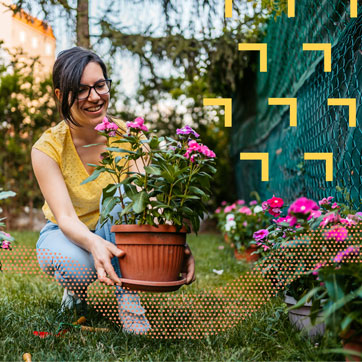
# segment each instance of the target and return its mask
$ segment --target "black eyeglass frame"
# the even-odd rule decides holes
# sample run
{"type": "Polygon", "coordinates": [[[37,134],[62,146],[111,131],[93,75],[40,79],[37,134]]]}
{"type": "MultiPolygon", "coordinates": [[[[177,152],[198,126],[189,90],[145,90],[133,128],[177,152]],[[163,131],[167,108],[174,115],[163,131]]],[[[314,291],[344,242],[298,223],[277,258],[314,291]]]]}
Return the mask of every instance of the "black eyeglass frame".
{"type": "Polygon", "coordinates": [[[100,96],[110,93],[111,89],[112,79],[103,79],[98,81],[92,86],[80,84],[80,87],[88,87],[88,95],[85,97],[79,98],[79,90],[78,88],[77,95],[78,96],[76,96],[78,100],[83,100],[87,99],[90,95],[92,89],[94,89],[96,93],[100,96]],[[101,82],[106,82],[108,88],[108,92],[100,94],[97,90],[96,87],[98,83],[103,83],[101,82]]]}

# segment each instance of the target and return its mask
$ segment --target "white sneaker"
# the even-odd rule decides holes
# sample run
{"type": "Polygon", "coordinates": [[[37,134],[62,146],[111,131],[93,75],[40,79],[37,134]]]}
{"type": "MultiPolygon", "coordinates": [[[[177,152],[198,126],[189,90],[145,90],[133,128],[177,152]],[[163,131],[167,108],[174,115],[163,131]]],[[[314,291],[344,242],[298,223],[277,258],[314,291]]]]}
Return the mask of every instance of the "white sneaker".
{"type": "Polygon", "coordinates": [[[142,306],[138,294],[134,293],[128,293],[126,292],[121,295],[117,297],[119,306],[119,316],[122,323],[124,331],[128,333],[141,334],[146,334],[151,328],[151,326],[147,319],[145,315],[145,310],[142,306]]]}
{"type": "Polygon", "coordinates": [[[74,308],[78,311],[84,311],[81,309],[86,309],[86,301],[84,301],[80,298],[76,296],[74,292],[69,290],[65,287],[61,304],[61,312],[65,312],[67,310],[73,310],[74,308]]]}

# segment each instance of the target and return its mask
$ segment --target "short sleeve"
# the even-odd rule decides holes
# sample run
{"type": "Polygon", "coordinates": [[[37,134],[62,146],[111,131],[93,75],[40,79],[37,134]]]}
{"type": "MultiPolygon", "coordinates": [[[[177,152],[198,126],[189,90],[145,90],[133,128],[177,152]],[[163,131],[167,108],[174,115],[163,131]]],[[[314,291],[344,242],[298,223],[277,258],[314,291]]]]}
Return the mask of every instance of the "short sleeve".
{"type": "Polygon", "coordinates": [[[47,130],[35,143],[33,147],[43,152],[53,159],[59,166],[61,163],[59,144],[53,135],[52,136],[51,130],[47,130]]]}

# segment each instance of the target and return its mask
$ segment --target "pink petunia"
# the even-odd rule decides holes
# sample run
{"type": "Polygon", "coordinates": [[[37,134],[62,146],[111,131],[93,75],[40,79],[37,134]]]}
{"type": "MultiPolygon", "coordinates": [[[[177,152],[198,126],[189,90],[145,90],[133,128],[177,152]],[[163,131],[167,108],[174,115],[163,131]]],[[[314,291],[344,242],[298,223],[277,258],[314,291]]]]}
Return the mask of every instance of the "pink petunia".
{"type": "Polygon", "coordinates": [[[126,126],[130,129],[137,132],[141,131],[141,130],[146,132],[150,131],[148,129],[144,124],[144,119],[140,117],[138,117],[132,122],[126,122],[126,126]]]}
{"type": "Polygon", "coordinates": [[[318,210],[313,210],[307,219],[308,220],[312,219],[312,218],[316,219],[322,215],[322,212],[318,210]]]}
{"type": "Polygon", "coordinates": [[[338,225],[334,225],[330,230],[325,233],[325,237],[327,240],[330,239],[334,239],[337,241],[345,241],[348,236],[348,232],[346,228],[342,226],[338,225]]]}
{"type": "Polygon", "coordinates": [[[310,213],[314,210],[319,210],[319,208],[317,204],[312,200],[308,199],[304,197],[301,197],[291,204],[288,211],[288,215],[295,214],[301,214],[306,215],[310,213]]]}
{"type": "Polygon", "coordinates": [[[338,263],[342,261],[342,259],[352,254],[355,255],[359,255],[360,251],[360,248],[357,246],[348,246],[345,250],[339,251],[335,257],[334,257],[333,261],[338,263]]]}
{"type": "Polygon", "coordinates": [[[270,206],[272,208],[281,208],[283,206],[284,202],[282,198],[280,198],[273,196],[271,199],[267,200],[267,202],[270,206]]]}
{"type": "Polygon", "coordinates": [[[257,241],[264,239],[269,235],[269,231],[265,229],[261,229],[259,230],[255,232],[254,231],[253,238],[257,241]]]}
{"type": "Polygon", "coordinates": [[[221,208],[219,206],[215,211],[216,215],[217,214],[221,212],[221,208]]]}
{"type": "Polygon", "coordinates": [[[280,216],[281,212],[280,208],[274,207],[276,208],[270,208],[268,211],[271,215],[276,217],[280,216]]]}
{"type": "Polygon", "coordinates": [[[222,201],[221,204],[223,206],[227,205],[227,202],[226,201],[222,201]]]}
{"type": "Polygon", "coordinates": [[[103,131],[108,132],[109,132],[110,137],[115,136],[115,131],[119,128],[117,127],[119,126],[112,122],[109,122],[108,118],[106,117],[104,117],[101,123],[97,125],[94,129],[101,132],[103,131]]]}
{"type": "Polygon", "coordinates": [[[278,224],[283,223],[288,223],[291,227],[295,225],[297,221],[297,218],[294,216],[288,216],[284,217],[281,217],[274,221],[278,224]]]}
{"type": "Polygon", "coordinates": [[[257,200],[253,200],[252,201],[251,200],[249,204],[250,206],[257,205],[258,204],[257,200]]]}
{"type": "Polygon", "coordinates": [[[267,211],[269,209],[269,205],[267,201],[263,201],[265,202],[262,202],[262,207],[263,211],[267,211]]]}
{"type": "Polygon", "coordinates": [[[332,213],[330,213],[326,215],[321,222],[320,225],[322,227],[326,226],[331,223],[335,223],[339,222],[340,219],[338,214],[332,213]]]}
{"type": "Polygon", "coordinates": [[[241,214],[242,213],[248,215],[252,215],[252,211],[246,206],[244,206],[242,207],[238,210],[241,214]]]}
{"type": "Polygon", "coordinates": [[[236,204],[237,203],[239,205],[244,205],[245,203],[245,201],[243,200],[237,200],[236,204]]]}

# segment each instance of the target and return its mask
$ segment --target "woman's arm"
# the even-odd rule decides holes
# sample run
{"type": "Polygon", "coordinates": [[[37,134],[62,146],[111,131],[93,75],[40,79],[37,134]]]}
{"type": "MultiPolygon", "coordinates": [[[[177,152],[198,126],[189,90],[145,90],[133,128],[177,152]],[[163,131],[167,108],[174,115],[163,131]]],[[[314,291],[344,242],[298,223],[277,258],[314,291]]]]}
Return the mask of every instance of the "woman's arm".
{"type": "Polygon", "coordinates": [[[62,174],[58,165],[52,158],[41,151],[33,148],[31,154],[33,169],[42,193],[54,216],[60,229],[69,239],[79,246],[88,251],[92,254],[99,280],[109,285],[113,285],[115,282],[121,284],[121,282],[114,270],[110,261],[113,256],[120,257],[124,255],[123,251],[119,249],[112,243],[91,232],[79,219],[74,209],[62,174]]]}

